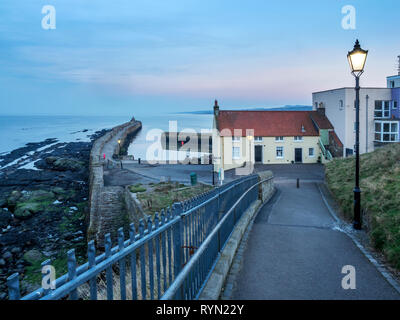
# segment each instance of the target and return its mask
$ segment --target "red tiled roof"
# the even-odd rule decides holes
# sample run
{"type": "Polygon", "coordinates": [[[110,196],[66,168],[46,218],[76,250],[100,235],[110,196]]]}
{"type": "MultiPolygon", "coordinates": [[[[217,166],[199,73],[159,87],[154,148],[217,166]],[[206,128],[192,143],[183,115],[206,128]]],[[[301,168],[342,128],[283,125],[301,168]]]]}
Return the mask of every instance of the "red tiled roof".
{"type": "Polygon", "coordinates": [[[317,125],[319,129],[334,129],[333,125],[331,123],[327,117],[322,115],[316,111],[311,111],[310,114],[311,118],[314,120],[317,125]]]}
{"type": "Polygon", "coordinates": [[[217,118],[218,120],[218,128],[222,136],[227,136],[234,135],[234,129],[242,129],[242,136],[246,136],[246,129],[254,129],[254,136],[270,137],[281,136],[318,136],[319,134],[312,121],[310,115],[311,111],[226,111],[220,110],[217,118]],[[229,129],[232,133],[221,132],[224,129],[229,129]],[[302,132],[302,126],[304,126],[305,132],[302,132]]]}

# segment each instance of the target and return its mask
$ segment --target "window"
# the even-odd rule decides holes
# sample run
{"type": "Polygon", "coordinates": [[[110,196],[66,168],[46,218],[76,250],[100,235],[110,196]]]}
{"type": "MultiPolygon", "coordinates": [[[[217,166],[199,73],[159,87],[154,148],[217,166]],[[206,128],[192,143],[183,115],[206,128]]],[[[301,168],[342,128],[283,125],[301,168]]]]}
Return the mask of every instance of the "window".
{"type": "Polygon", "coordinates": [[[343,100],[340,100],[339,103],[339,110],[343,110],[344,108],[344,104],[343,100]]]}
{"type": "Polygon", "coordinates": [[[398,105],[398,101],[394,100],[393,103],[393,109],[397,109],[398,105]]]}
{"type": "Polygon", "coordinates": [[[279,137],[275,137],[275,141],[283,141],[284,139],[284,137],[282,136],[277,136],[279,137]]]}
{"type": "Polygon", "coordinates": [[[314,148],[309,148],[309,157],[314,157],[315,153],[314,155],[314,148]]]}
{"type": "Polygon", "coordinates": [[[382,142],[398,142],[399,140],[399,122],[395,121],[376,121],[375,124],[375,141],[382,142]]]}
{"type": "Polygon", "coordinates": [[[303,137],[301,136],[295,136],[294,139],[294,141],[299,141],[297,142],[303,141],[303,137]]]}
{"type": "Polygon", "coordinates": [[[376,101],[375,102],[375,112],[374,114],[375,118],[389,118],[390,116],[390,101],[382,101],[378,100],[376,101]]]}
{"type": "Polygon", "coordinates": [[[240,148],[238,147],[232,147],[232,159],[240,159],[240,148]]]}
{"type": "Polygon", "coordinates": [[[242,137],[238,136],[232,136],[232,141],[236,142],[240,141],[240,138],[242,137]]]}
{"type": "Polygon", "coordinates": [[[263,137],[257,136],[255,136],[255,141],[257,142],[259,142],[263,141],[263,137]]]}
{"type": "Polygon", "coordinates": [[[283,158],[283,147],[277,147],[276,150],[276,158],[283,158]]]}
{"type": "Polygon", "coordinates": [[[315,102],[315,109],[318,109],[318,102],[315,102]]]}

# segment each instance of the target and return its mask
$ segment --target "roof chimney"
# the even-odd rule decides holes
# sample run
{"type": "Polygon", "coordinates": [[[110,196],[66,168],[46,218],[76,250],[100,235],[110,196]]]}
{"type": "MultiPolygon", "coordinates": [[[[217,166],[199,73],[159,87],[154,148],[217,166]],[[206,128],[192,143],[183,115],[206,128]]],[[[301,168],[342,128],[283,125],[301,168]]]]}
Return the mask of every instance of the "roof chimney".
{"type": "Polygon", "coordinates": [[[398,74],[400,77],[400,54],[398,57],[398,74]]]}
{"type": "Polygon", "coordinates": [[[214,111],[214,115],[217,116],[219,115],[219,109],[218,102],[219,101],[215,100],[214,111]]]}

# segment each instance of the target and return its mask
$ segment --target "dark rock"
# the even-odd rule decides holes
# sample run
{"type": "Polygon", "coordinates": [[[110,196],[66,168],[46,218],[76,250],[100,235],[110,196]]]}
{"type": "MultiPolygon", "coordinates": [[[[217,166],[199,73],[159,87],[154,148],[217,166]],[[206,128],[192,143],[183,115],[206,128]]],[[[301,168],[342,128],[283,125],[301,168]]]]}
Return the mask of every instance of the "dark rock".
{"type": "Polygon", "coordinates": [[[7,202],[8,202],[6,197],[3,195],[4,196],[0,195],[0,208],[5,208],[7,206],[7,202]]]}
{"type": "Polygon", "coordinates": [[[68,158],[63,158],[49,157],[47,158],[46,159],[46,163],[50,165],[52,170],[59,171],[81,171],[84,167],[84,163],[80,161],[74,159],[68,158]]]}
{"type": "Polygon", "coordinates": [[[68,240],[72,240],[75,236],[72,234],[74,233],[68,232],[63,235],[63,239],[68,240]]]}
{"type": "Polygon", "coordinates": [[[4,209],[0,209],[0,228],[7,228],[7,226],[11,223],[12,219],[12,215],[9,211],[4,209]]]}
{"type": "Polygon", "coordinates": [[[23,255],[24,260],[30,263],[34,263],[43,259],[43,256],[40,251],[36,250],[37,249],[33,249],[28,251],[23,255]]]}
{"type": "Polygon", "coordinates": [[[15,218],[20,219],[26,219],[30,218],[33,214],[37,213],[43,210],[43,208],[41,204],[36,202],[26,202],[28,203],[23,203],[17,206],[17,207],[14,213],[15,218]]]}
{"type": "Polygon", "coordinates": [[[11,252],[7,251],[2,255],[2,256],[4,260],[8,260],[12,259],[13,256],[11,252]]]}
{"type": "Polygon", "coordinates": [[[11,253],[16,254],[21,252],[21,249],[18,247],[14,247],[11,251],[11,253]]]}
{"type": "Polygon", "coordinates": [[[15,207],[20,197],[21,199],[22,193],[20,191],[14,190],[8,198],[7,201],[7,206],[12,212],[15,207]]]}

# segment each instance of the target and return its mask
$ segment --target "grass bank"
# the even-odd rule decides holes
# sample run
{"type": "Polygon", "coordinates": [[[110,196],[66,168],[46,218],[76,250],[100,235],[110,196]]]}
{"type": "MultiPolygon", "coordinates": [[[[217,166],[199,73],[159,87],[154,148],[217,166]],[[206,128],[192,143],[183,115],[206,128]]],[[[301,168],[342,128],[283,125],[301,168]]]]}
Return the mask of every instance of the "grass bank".
{"type": "Polygon", "coordinates": [[[173,205],[173,203],[187,200],[206,192],[214,188],[211,186],[199,183],[194,186],[188,186],[175,182],[161,182],[157,184],[152,183],[146,186],[143,186],[139,184],[130,187],[131,192],[138,192],[138,197],[146,214],[154,215],[154,213],[173,205]]]}
{"type": "MultiPolygon", "coordinates": [[[[363,213],[363,225],[367,230],[373,245],[378,250],[384,253],[388,261],[394,265],[397,269],[400,269],[400,143],[388,145],[368,154],[361,155],[360,164],[360,185],[362,192],[361,197],[361,205],[363,213]]],[[[351,221],[353,214],[353,195],[355,164],[354,157],[343,159],[336,159],[326,165],[326,180],[329,188],[340,205],[345,219],[351,221]]]]}

